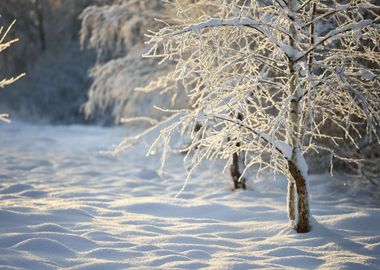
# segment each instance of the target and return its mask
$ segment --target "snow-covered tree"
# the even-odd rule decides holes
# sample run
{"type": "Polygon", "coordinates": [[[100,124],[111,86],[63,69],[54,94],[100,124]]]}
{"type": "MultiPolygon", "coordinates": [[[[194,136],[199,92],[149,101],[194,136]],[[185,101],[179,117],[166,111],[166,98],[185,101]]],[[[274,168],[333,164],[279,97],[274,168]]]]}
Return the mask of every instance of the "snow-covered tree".
{"type": "MultiPolygon", "coordinates": [[[[192,143],[187,150],[193,166],[190,173],[205,159],[221,158],[227,160],[226,169],[231,164],[234,156],[244,153],[246,170],[253,167],[260,171],[267,169],[286,175],[288,179],[288,213],[290,222],[298,232],[308,232],[311,228],[309,220],[310,215],[308,195],[308,167],[304,156],[311,151],[326,151],[333,157],[352,162],[357,161],[349,156],[339,155],[331,145],[338,145],[345,138],[357,147],[353,134],[361,135],[359,131],[365,126],[366,134],[379,143],[376,127],[380,122],[380,92],[379,73],[380,63],[379,6],[368,0],[357,1],[271,0],[254,1],[250,0],[187,1],[170,1],[177,11],[177,19],[172,19],[159,31],[148,35],[150,39],[148,43],[151,47],[145,56],[176,62],[175,70],[148,85],[145,90],[152,90],[161,85],[183,85],[194,108],[180,110],[167,122],[168,127],[162,129],[152,149],[163,139],[165,147],[169,147],[171,134],[176,130],[191,133],[192,143]],[[327,125],[335,127],[336,133],[332,135],[324,129],[327,125]]],[[[134,143],[128,138],[118,146],[120,151],[134,143]]]]}
{"type": "MultiPolygon", "coordinates": [[[[18,39],[15,39],[7,40],[7,36],[8,34],[15,22],[13,22],[9,27],[5,28],[2,26],[0,26],[0,53],[9,47],[14,43],[18,41],[18,39]]],[[[0,80],[0,89],[4,88],[6,86],[11,84],[26,74],[20,74],[19,76],[0,80]]],[[[10,122],[9,117],[8,119],[8,114],[0,114],[0,121],[10,122]]]]}
{"type": "MultiPolygon", "coordinates": [[[[122,118],[141,116],[147,116],[158,119],[168,114],[160,112],[153,108],[153,104],[166,107],[171,106],[170,95],[162,91],[161,95],[149,95],[133,90],[144,85],[151,80],[166,73],[171,68],[170,64],[158,66],[155,61],[140,61],[145,48],[144,41],[144,34],[150,29],[156,29],[159,24],[154,18],[169,17],[170,10],[163,7],[162,1],[134,0],[119,1],[115,0],[105,5],[94,5],[87,8],[81,14],[82,25],[80,34],[83,46],[96,50],[98,58],[96,65],[91,69],[90,74],[94,81],[89,90],[88,100],[84,105],[84,112],[89,117],[105,112],[110,112],[115,122],[119,123],[122,118]]],[[[181,95],[182,105],[186,103],[186,95],[181,95]]]]}

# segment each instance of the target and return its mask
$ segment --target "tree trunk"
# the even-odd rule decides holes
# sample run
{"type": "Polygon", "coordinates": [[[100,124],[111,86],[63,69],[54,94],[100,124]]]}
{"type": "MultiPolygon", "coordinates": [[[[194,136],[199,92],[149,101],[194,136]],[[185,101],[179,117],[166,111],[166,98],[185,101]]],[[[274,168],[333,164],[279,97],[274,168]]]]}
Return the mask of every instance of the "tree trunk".
{"type": "MultiPolygon", "coordinates": [[[[296,70],[296,61],[289,57],[288,65],[289,71],[289,85],[288,94],[290,98],[289,121],[288,141],[292,147],[292,154],[291,159],[288,160],[288,169],[293,179],[288,179],[289,182],[288,207],[290,222],[295,215],[294,210],[297,209],[295,229],[300,233],[304,233],[310,231],[309,218],[309,213],[308,196],[306,182],[307,168],[301,168],[299,164],[305,162],[301,153],[301,141],[302,125],[301,121],[302,111],[300,101],[302,94],[301,87],[300,89],[298,74],[296,70]],[[294,183],[296,187],[297,197],[297,207],[291,202],[295,202],[294,183]]],[[[296,42],[298,39],[295,22],[291,20],[289,26],[289,46],[296,48],[296,42]]],[[[296,4],[296,0],[288,0],[288,7],[291,12],[297,12],[296,4]]]]}
{"type": "Polygon", "coordinates": [[[287,200],[288,206],[288,216],[290,224],[293,228],[295,225],[296,216],[295,201],[296,201],[295,194],[296,190],[295,189],[295,185],[294,181],[288,180],[288,196],[287,200]]]}
{"type": "Polygon", "coordinates": [[[242,174],[240,170],[239,161],[239,155],[240,154],[237,153],[233,154],[233,161],[230,167],[230,173],[233,180],[234,185],[234,189],[238,189],[240,188],[245,190],[246,188],[246,181],[245,177],[242,177],[242,174]]]}
{"type": "MultiPolygon", "coordinates": [[[[238,189],[240,188],[245,190],[246,188],[246,180],[243,176],[242,178],[242,172],[240,169],[240,165],[241,163],[239,159],[239,155],[238,153],[234,153],[233,156],[233,161],[230,167],[230,173],[233,180],[234,185],[234,189],[238,189]]],[[[240,113],[237,114],[237,119],[241,121],[244,119],[243,115],[240,113]]],[[[240,142],[237,142],[235,146],[240,147],[240,142]]]]}
{"type": "Polygon", "coordinates": [[[298,215],[297,222],[295,229],[296,229],[298,233],[305,233],[310,231],[309,216],[309,211],[308,192],[307,188],[306,181],[300,170],[292,161],[288,161],[289,170],[295,182],[298,197],[297,204],[298,215]]]}

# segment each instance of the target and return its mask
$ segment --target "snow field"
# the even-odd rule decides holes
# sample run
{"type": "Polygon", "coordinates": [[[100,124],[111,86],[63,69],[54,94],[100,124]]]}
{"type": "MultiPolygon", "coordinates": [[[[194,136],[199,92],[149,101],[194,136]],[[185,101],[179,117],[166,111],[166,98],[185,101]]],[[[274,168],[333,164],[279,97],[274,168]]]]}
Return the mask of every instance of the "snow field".
{"type": "Polygon", "coordinates": [[[159,156],[145,158],[146,144],[142,144],[118,158],[98,153],[120,141],[125,134],[124,128],[30,126],[25,124],[0,125],[1,138],[0,143],[0,269],[102,269],[259,269],[380,269],[380,208],[361,193],[356,192],[330,176],[324,175],[310,177],[311,211],[314,217],[312,233],[298,234],[288,228],[286,209],[286,181],[280,177],[275,180],[271,177],[257,179],[250,183],[254,190],[246,191],[230,191],[228,176],[221,173],[222,164],[204,164],[189,182],[184,192],[175,200],[175,195],[182,187],[186,174],[181,155],[171,155],[163,173],[159,173],[159,156]]]}

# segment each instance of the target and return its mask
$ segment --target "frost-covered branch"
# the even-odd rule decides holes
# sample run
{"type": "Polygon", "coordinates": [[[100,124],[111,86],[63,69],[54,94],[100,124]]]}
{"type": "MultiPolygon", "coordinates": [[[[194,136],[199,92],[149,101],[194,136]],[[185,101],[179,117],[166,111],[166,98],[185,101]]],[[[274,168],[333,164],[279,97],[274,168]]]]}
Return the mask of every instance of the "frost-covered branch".
{"type": "Polygon", "coordinates": [[[271,28],[284,34],[289,35],[285,29],[281,29],[281,26],[276,26],[265,23],[258,21],[253,20],[247,17],[239,17],[237,18],[224,19],[216,18],[211,18],[207,20],[198,23],[185,26],[184,28],[175,32],[169,33],[160,37],[164,38],[170,36],[176,35],[180,35],[190,31],[197,32],[201,31],[201,30],[213,27],[224,27],[228,26],[239,27],[246,27],[254,29],[261,33],[269,38],[272,37],[266,31],[264,27],[271,28]]]}
{"type": "Polygon", "coordinates": [[[247,129],[252,132],[255,136],[255,141],[256,139],[259,144],[261,138],[264,141],[268,144],[272,146],[282,155],[284,159],[289,160],[291,157],[291,146],[283,142],[275,141],[273,141],[270,135],[262,133],[245,124],[245,123],[238,119],[233,119],[229,117],[213,114],[209,114],[204,116],[209,117],[214,117],[214,118],[230,122],[230,123],[234,123],[238,125],[243,128],[247,129]]]}
{"type": "Polygon", "coordinates": [[[298,61],[301,59],[305,57],[313,51],[317,49],[319,46],[331,39],[337,39],[341,38],[341,35],[346,33],[350,31],[360,30],[366,27],[374,25],[379,23],[380,22],[380,18],[379,18],[375,20],[364,20],[357,23],[352,23],[331,31],[323,37],[319,37],[316,43],[294,61],[298,61]]]}

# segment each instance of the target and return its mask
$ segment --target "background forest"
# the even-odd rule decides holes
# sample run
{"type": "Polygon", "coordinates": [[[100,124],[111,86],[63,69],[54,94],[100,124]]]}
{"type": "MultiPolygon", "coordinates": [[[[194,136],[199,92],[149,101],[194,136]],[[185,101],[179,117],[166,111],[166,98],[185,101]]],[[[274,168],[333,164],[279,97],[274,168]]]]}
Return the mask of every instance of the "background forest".
{"type": "Polygon", "coordinates": [[[91,4],[97,3],[102,4],[108,1],[99,1],[85,0],[81,1],[61,0],[7,0],[1,2],[0,9],[2,25],[9,25],[14,19],[18,20],[13,29],[9,34],[9,37],[18,37],[21,41],[14,44],[13,49],[2,55],[0,59],[1,65],[8,68],[1,68],[1,77],[7,77],[26,72],[28,76],[12,85],[7,90],[1,92],[0,105],[4,111],[9,111],[15,118],[23,121],[53,123],[57,124],[84,123],[84,118],[80,110],[81,105],[85,102],[87,90],[91,84],[91,80],[87,74],[89,69],[94,65],[96,57],[93,51],[80,49],[79,35],[81,22],[79,16],[85,7],[91,4]]]}

